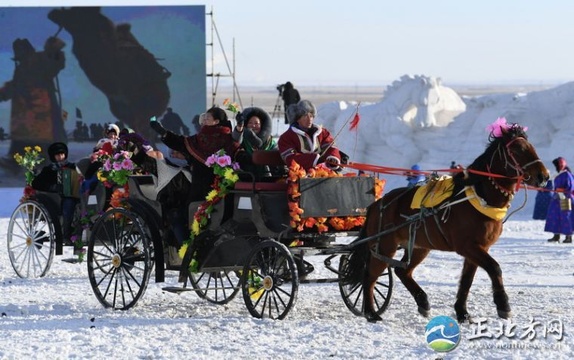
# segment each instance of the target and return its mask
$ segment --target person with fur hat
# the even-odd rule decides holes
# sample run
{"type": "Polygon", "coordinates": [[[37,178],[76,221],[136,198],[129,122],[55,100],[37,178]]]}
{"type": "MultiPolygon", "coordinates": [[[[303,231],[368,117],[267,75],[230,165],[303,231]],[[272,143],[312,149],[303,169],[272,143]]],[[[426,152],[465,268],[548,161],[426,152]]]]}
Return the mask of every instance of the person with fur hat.
{"type": "Polygon", "coordinates": [[[278,142],[279,151],[284,162],[289,167],[294,160],[306,170],[323,163],[329,168],[335,170],[339,170],[341,162],[341,155],[338,149],[334,144],[334,139],[328,130],[313,123],[317,113],[315,106],[309,100],[301,100],[300,102],[289,106],[286,113],[291,125],[288,130],[281,135],[278,142]]]}
{"type": "MultiPolygon", "coordinates": [[[[258,166],[253,164],[252,156],[255,150],[262,150],[266,151],[277,150],[277,145],[271,134],[272,127],[271,118],[267,112],[260,108],[256,107],[250,107],[236,114],[236,126],[233,131],[232,135],[233,139],[239,142],[241,146],[236,156],[236,160],[239,164],[242,170],[253,174],[257,181],[264,180],[272,177],[271,169],[267,166],[258,166]]],[[[274,169],[274,173],[278,173],[280,169],[274,169]]]]}
{"type": "Polygon", "coordinates": [[[188,201],[197,201],[204,200],[211,188],[215,176],[212,169],[208,167],[205,163],[208,157],[222,149],[224,150],[227,155],[234,159],[239,146],[239,142],[235,141],[232,136],[232,130],[231,123],[228,119],[225,110],[218,107],[213,107],[205,112],[205,119],[200,130],[197,134],[191,136],[179,135],[165,129],[155,117],[151,118],[150,125],[161,137],[162,142],[171,149],[175,150],[184,155],[191,169],[192,175],[192,189],[189,195],[188,201]]]}
{"type": "Polygon", "coordinates": [[[547,241],[552,242],[559,242],[561,233],[565,235],[565,239],[562,243],[572,243],[573,225],[572,213],[571,209],[572,203],[572,194],[574,190],[574,176],[571,172],[564,158],[558,157],[552,161],[558,173],[553,179],[554,191],[553,197],[549,204],[544,231],[551,232],[555,235],[547,241]]]}
{"type": "MultiPolygon", "coordinates": [[[[63,226],[62,230],[64,239],[64,242],[69,242],[72,231],[72,223],[74,211],[79,199],[70,194],[64,194],[63,178],[67,178],[62,174],[66,171],[77,172],[75,163],[68,162],[68,148],[66,144],[61,142],[52,143],[48,148],[48,153],[51,163],[43,167],[40,173],[36,175],[32,183],[32,187],[37,190],[57,193],[61,195],[61,209],[63,217],[63,226]]],[[[77,178],[77,176],[70,176],[71,179],[77,178]]]]}

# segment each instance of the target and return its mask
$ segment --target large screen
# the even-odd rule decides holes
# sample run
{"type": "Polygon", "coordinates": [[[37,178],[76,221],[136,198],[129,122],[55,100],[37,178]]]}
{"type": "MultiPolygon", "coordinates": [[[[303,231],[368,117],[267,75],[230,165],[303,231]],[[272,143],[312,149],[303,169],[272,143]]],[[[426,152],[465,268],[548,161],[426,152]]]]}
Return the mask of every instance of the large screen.
{"type": "Polygon", "coordinates": [[[192,118],[206,110],[206,61],[205,6],[107,6],[102,7],[0,7],[2,30],[0,40],[0,158],[10,159],[15,152],[21,152],[24,146],[40,145],[44,148],[54,141],[77,142],[101,138],[101,124],[116,123],[151,137],[148,121],[151,116],[162,118],[168,107],[178,114],[193,133],[192,118]]]}

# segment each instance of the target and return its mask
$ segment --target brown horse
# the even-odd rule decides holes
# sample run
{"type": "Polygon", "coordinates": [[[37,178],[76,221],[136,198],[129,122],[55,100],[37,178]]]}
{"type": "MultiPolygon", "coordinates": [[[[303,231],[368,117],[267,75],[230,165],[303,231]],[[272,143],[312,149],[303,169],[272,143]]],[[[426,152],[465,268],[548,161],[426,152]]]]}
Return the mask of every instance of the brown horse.
{"type": "Polygon", "coordinates": [[[468,296],[478,265],[486,271],[492,282],[494,303],[501,318],[510,318],[511,311],[503,284],[502,273],[499,265],[488,253],[490,247],[498,240],[504,224],[500,216],[496,218],[484,215],[473,203],[468,191],[473,191],[475,202],[482,201],[484,209],[492,208],[505,210],[509,206],[518,185],[523,182],[535,186],[543,186],[549,178],[549,172],[538,157],[534,148],[528,141],[524,129],[516,124],[505,124],[496,132],[491,132],[490,143],[483,154],[472,163],[464,173],[457,174],[453,180],[452,195],[433,207],[413,210],[411,204],[417,188],[404,188],[394,189],[369,207],[365,224],[351,251],[345,282],[353,286],[363,285],[364,315],[370,321],[382,320],[375,309],[374,294],[376,280],[388,266],[395,267],[395,273],[414,298],[422,315],[429,316],[430,307],[427,295],[412,277],[414,269],[424,260],[431,250],[453,251],[465,258],[454,308],[459,322],[471,321],[466,306],[468,296]],[[406,249],[401,261],[392,259],[399,248],[406,249]]]}

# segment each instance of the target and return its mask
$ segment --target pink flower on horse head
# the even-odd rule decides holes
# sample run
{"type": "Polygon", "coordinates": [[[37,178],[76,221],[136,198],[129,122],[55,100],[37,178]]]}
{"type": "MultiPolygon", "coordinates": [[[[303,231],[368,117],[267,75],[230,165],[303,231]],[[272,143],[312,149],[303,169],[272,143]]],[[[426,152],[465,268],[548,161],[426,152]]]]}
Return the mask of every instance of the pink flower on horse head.
{"type": "Polygon", "coordinates": [[[497,137],[502,137],[502,134],[503,130],[506,130],[510,128],[510,126],[507,122],[506,118],[502,117],[499,117],[498,119],[486,128],[487,132],[491,133],[493,137],[499,138],[497,137]]]}

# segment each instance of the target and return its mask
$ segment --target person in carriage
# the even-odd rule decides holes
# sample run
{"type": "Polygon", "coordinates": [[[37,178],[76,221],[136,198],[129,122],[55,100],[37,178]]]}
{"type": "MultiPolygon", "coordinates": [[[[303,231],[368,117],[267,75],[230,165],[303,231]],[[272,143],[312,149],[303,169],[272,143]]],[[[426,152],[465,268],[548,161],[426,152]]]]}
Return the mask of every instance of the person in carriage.
{"type": "Polygon", "coordinates": [[[218,107],[211,107],[206,113],[204,122],[199,133],[191,136],[179,135],[165,129],[155,117],[151,119],[150,125],[161,137],[162,142],[171,149],[175,150],[184,155],[191,170],[192,174],[192,187],[189,197],[189,201],[198,201],[203,200],[210,190],[215,176],[212,169],[205,164],[208,157],[222,149],[224,150],[227,155],[234,159],[239,146],[239,142],[233,139],[231,123],[228,119],[226,111],[218,107]]]}
{"type": "Polygon", "coordinates": [[[309,100],[301,100],[297,104],[293,104],[288,107],[286,113],[291,124],[288,130],[281,135],[278,142],[278,146],[282,159],[288,167],[294,160],[306,171],[322,163],[332,170],[340,170],[341,160],[341,154],[338,148],[334,144],[334,139],[329,131],[321,126],[313,123],[317,113],[315,106],[309,100]]]}
{"type": "MultiPolygon", "coordinates": [[[[245,108],[243,112],[238,112],[236,116],[236,126],[232,133],[233,139],[241,144],[241,146],[235,158],[243,171],[250,173],[254,176],[255,181],[260,181],[271,180],[275,177],[280,177],[286,174],[284,167],[262,165],[255,165],[253,162],[253,152],[257,150],[270,151],[274,151],[278,150],[277,144],[271,133],[272,129],[271,118],[267,112],[260,108],[256,107],[245,108]]],[[[245,180],[251,180],[250,177],[245,180]]]]}
{"type": "Polygon", "coordinates": [[[55,142],[48,147],[48,153],[51,164],[44,166],[38,175],[36,175],[31,185],[36,190],[57,193],[61,196],[61,208],[63,219],[62,233],[65,243],[69,242],[72,234],[72,223],[75,208],[80,199],[71,193],[64,193],[64,179],[65,177],[63,173],[67,170],[76,173],[76,164],[72,162],[68,161],[68,148],[66,144],[61,142],[55,142]]]}
{"type": "MultiPolygon", "coordinates": [[[[212,169],[206,165],[207,158],[213,154],[223,149],[227,155],[234,159],[239,147],[239,142],[235,141],[232,136],[232,127],[225,111],[218,107],[212,107],[206,111],[200,132],[191,136],[179,135],[167,130],[159,123],[155,117],[150,118],[150,125],[161,137],[162,142],[171,149],[175,150],[184,156],[191,171],[192,176],[190,189],[187,194],[186,203],[190,204],[197,201],[203,201],[212,188],[215,177],[212,169]]],[[[231,215],[233,205],[231,201],[225,201],[225,214],[231,215]]],[[[188,212],[178,212],[180,217],[179,221],[187,224],[188,212]]],[[[185,210],[189,209],[186,205],[185,210]]]]}

